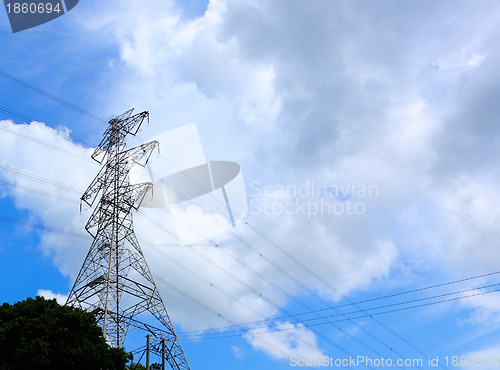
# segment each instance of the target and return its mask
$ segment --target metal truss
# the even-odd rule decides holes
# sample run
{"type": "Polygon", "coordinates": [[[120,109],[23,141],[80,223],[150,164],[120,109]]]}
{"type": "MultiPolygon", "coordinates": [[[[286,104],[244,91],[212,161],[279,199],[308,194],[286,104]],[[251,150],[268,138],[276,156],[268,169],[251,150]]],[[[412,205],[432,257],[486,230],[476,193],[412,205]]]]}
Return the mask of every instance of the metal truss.
{"type": "Polygon", "coordinates": [[[132,109],[110,120],[103,139],[91,157],[103,167],[80,199],[91,207],[99,199],[92,214],[85,227],[94,239],[66,303],[94,313],[108,343],[115,347],[123,347],[127,332],[139,328],[156,337],[164,340],[165,358],[173,370],[189,370],[189,366],[137,239],[134,233],[132,211],[138,209],[145,195],[152,187],[151,182],[131,185],[129,181],[129,172],[133,165],[145,166],[159,142],[153,141],[131,149],[127,149],[125,139],[127,135],[135,135],[145,119],[149,118],[148,111],[132,115],[132,109]],[[147,314],[152,315],[160,325],[159,329],[140,320],[147,314]]]}

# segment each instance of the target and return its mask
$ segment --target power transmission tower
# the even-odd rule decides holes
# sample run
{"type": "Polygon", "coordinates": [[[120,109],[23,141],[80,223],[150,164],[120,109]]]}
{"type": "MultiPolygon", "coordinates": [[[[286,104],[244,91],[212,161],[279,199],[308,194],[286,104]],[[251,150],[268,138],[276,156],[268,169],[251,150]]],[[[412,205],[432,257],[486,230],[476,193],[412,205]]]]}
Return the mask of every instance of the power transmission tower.
{"type": "Polygon", "coordinates": [[[123,347],[127,332],[135,328],[140,328],[156,337],[164,340],[165,345],[162,350],[171,368],[177,370],[189,370],[188,364],[133,229],[132,209],[137,210],[146,194],[152,187],[152,183],[130,184],[129,171],[133,165],[146,165],[154,149],[158,147],[159,142],[153,141],[131,149],[127,149],[125,139],[127,135],[135,136],[144,120],[149,117],[148,111],[132,115],[132,109],[110,120],[103,139],[91,156],[94,160],[103,165],[100,171],[83,195],[80,199],[91,207],[100,194],[100,199],[85,227],[94,239],[89,251],[66,303],[94,313],[109,344],[116,347],[123,347]],[[150,314],[161,324],[160,328],[141,322],[141,314],[150,314]]]}

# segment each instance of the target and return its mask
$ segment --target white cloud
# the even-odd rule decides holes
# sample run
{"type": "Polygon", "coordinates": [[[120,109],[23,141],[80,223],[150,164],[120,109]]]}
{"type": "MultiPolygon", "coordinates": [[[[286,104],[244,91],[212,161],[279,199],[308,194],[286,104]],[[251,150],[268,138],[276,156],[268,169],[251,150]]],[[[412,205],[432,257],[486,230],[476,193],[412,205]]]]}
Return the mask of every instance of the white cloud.
{"type": "MultiPolygon", "coordinates": [[[[469,315],[468,319],[464,320],[464,323],[487,325],[490,329],[499,325],[500,323],[500,293],[497,292],[484,295],[480,295],[472,299],[464,299],[462,302],[462,306],[473,309],[473,312],[469,315]]],[[[469,292],[465,295],[481,294],[486,290],[476,290],[469,292]]],[[[487,288],[490,290],[498,289],[498,287],[487,288]]]]}
{"type": "MultiPolygon", "coordinates": [[[[8,130],[0,136],[0,164],[13,171],[8,170],[1,173],[2,178],[15,185],[3,189],[13,199],[16,207],[30,211],[30,221],[51,227],[58,228],[67,233],[75,232],[85,235],[84,226],[86,222],[85,218],[79,214],[79,198],[92,179],[98,169],[90,159],[90,151],[68,140],[67,137],[49,128],[42,123],[14,124],[10,121],[0,121],[0,128],[8,130]]],[[[88,248],[89,241],[58,233],[40,232],[41,238],[40,248],[48,255],[52,256],[55,263],[63,275],[75,278],[88,248]]]]}
{"type": "Polygon", "coordinates": [[[37,293],[37,296],[41,296],[47,299],[56,299],[56,300],[60,305],[64,305],[65,304],[68,297],[68,296],[63,294],[55,293],[50,290],[39,289],[37,293]]]}
{"type": "Polygon", "coordinates": [[[240,346],[232,345],[231,348],[233,352],[234,356],[240,359],[242,359],[243,358],[245,354],[244,349],[240,346]]]}
{"type": "Polygon", "coordinates": [[[500,213],[496,206],[500,200],[500,194],[498,190],[498,179],[486,174],[478,176],[462,175],[449,183],[434,190],[435,203],[439,204],[442,215],[440,228],[449,235],[449,243],[442,248],[443,258],[449,258],[453,266],[468,274],[478,271],[490,271],[496,268],[494,261],[498,248],[499,235],[497,229],[494,225],[500,220],[500,213]]]}
{"type": "Polygon", "coordinates": [[[264,352],[276,359],[289,359],[293,357],[304,359],[319,359],[324,356],[321,349],[318,348],[315,335],[311,330],[306,328],[300,323],[296,325],[288,322],[282,323],[276,322],[277,330],[271,330],[266,326],[250,330],[245,336],[247,340],[253,348],[264,352]]]}
{"type": "Polygon", "coordinates": [[[475,68],[479,66],[485,58],[487,56],[483,55],[473,55],[469,61],[467,62],[468,66],[475,68]]]}

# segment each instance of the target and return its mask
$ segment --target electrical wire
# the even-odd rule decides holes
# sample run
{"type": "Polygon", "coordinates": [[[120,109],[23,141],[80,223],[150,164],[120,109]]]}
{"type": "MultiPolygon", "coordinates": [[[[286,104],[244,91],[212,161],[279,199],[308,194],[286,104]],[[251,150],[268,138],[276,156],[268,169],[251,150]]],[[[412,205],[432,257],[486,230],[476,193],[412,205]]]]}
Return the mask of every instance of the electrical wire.
{"type": "Polygon", "coordinates": [[[48,92],[26,82],[0,69],[0,76],[6,79],[30,90],[40,94],[47,98],[88,117],[99,122],[106,124],[107,120],[96,115],[86,110],[81,108],[74,104],[60,98],[48,92]]]}
{"type": "Polygon", "coordinates": [[[0,216],[0,222],[8,223],[40,230],[42,231],[46,231],[60,234],[71,237],[88,240],[93,239],[89,235],[81,233],[75,232],[67,231],[63,229],[57,228],[31,222],[21,220],[5,216],[0,216]]]}
{"type": "Polygon", "coordinates": [[[0,179],[0,184],[8,186],[13,188],[22,190],[38,194],[44,196],[74,204],[78,204],[81,202],[79,202],[74,199],[64,197],[51,193],[42,191],[38,189],[33,188],[20,185],[0,179]]]}
{"type": "Polygon", "coordinates": [[[66,133],[64,133],[53,128],[40,123],[41,121],[25,115],[16,111],[12,110],[0,105],[0,111],[7,115],[21,120],[26,123],[30,123],[35,125],[40,128],[49,132],[63,137],[67,139],[81,144],[87,147],[95,147],[96,145],[66,133]]]}
{"type": "MultiPolygon", "coordinates": [[[[353,303],[350,299],[340,292],[328,282],[323,279],[317,274],[304,264],[289,253],[268,237],[264,235],[257,230],[251,224],[249,226],[255,233],[268,242],[291,260],[308,272],[311,275],[317,279],[330,289],[330,290],[344,299],[350,303],[353,303]]],[[[428,357],[429,355],[400,335],[376,318],[369,314],[368,317],[387,331],[398,338],[423,356],[428,357]]],[[[439,364],[440,367],[444,368],[443,364],[439,364]]],[[[246,223],[248,226],[248,221],[246,223]]]]}
{"type": "MultiPolygon", "coordinates": [[[[444,303],[480,296],[493,293],[500,292],[500,289],[493,290],[487,291],[468,295],[467,296],[457,297],[439,301],[402,308],[362,315],[351,318],[344,318],[336,320],[310,324],[306,324],[302,327],[309,328],[321,325],[346,321],[346,320],[368,318],[374,316],[382,315],[386,314],[399,312],[408,310],[418,308],[444,303]]],[[[273,331],[283,331],[294,330],[294,328],[273,329],[269,330],[267,327],[265,331],[258,332],[254,332],[254,334],[266,334],[273,331]]],[[[208,337],[204,336],[203,339],[217,339],[233,337],[238,337],[242,334],[235,334],[233,335],[225,335],[208,337]]]]}
{"type": "MultiPolygon", "coordinates": [[[[372,316],[367,311],[372,311],[410,304],[439,298],[448,297],[454,295],[466,293],[488,288],[498,287],[500,283],[496,283],[478,287],[440,294],[428,297],[424,297],[416,299],[379,306],[366,308],[362,310],[357,310],[348,312],[340,313],[318,317],[302,319],[291,324],[299,323],[303,324],[307,322],[317,321],[330,318],[347,315],[366,313],[366,315],[356,316],[356,318],[362,318],[372,316]]],[[[286,319],[286,317],[279,318],[276,318],[229,326],[213,328],[209,330],[224,330],[224,333],[232,333],[240,332],[243,330],[248,330],[245,327],[268,323],[282,319],[286,319]],[[231,328],[234,330],[226,330],[231,328]],[[241,327],[241,329],[236,328],[241,327]]],[[[427,303],[430,305],[448,302],[454,300],[471,297],[482,294],[473,294],[447,300],[443,300],[427,303]]],[[[187,334],[203,333],[207,330],[197,330],[195,331],[183,332],[187,334]]],[[[308,315],[316,311],[311,311],[307,312],[298,313],[297,316],[308,315]]],[[[418,307],[422,307],[422,305],[416,305],[418,306],[404,307],[400,310],[410,309],[418,307]]],[[[486,292],[486,294],[498,292],[500,288],[486,292]]],[[[321,325],[325,323],[324,321],[319,323],[309,324],[309,326],[317,325],[321,325]]],[[[349,320],[349,318],[345,318],[340,321],[349,320]]],[[[392,312],[397,312],[395,311],[386,311],[383,313],[392,312]]]]}
{"type": "Polygon", "coordinates": [[[44,179],[38,176],[17,170],[7,166],[0,165],[0,171],[13,175],[25,178],[26,179],[44,184],[50,186],[58,188],[62,190],[78,194],[82,194],[82,192],[69,186],[55,182],[50,180],[44,179]]]}
{"type": "Polygon", "coordinates": [[[84,161],[89,161],[89,157],[76,153],[77,152],[72,152],[55,145],[46,142],[18,132],[10,130],[4,127],[0,127],[0,130],[17,136],[35,143],[37,144],[62,153],[72,156],[76,158],[86,160],[84,161]]]}

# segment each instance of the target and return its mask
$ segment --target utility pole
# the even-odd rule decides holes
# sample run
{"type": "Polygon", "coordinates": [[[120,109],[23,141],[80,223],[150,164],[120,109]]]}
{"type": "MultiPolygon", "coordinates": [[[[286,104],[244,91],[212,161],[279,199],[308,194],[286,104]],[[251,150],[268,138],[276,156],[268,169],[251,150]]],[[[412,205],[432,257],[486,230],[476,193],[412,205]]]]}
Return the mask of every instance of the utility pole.
{"type": "Polygon", "coordinates": [[[189,366],[137,239],[134,232],[132,214],[133,209],[138,210],[145,195],[152,187],[151,182],[131,185],[129,181],[129,171],[135,165],[145,166],[154,150],[160,145],[156,140],[131,149],[126,149],[126,135],[136,135],[145,119],[149,119],[149,112],[144,112],[132,115],[132,109],[110,120],[103,138],[91,157],[103,167],[80,199],[91,207],[99,199],[85,227],[94,239],[89,251],[66,303],[94,313],[108,343],[115,347],[123,347],[127,332],[135,328],[143,329],[153,336],[164,340],[167,354],[166,360],[173,370],[189,370],[189,366]],[[159,329],[140,320],[148,314],[152,315],[160,325],[159,329]]]}
{"type": "Polygon", "coordinates": [[[146,348],[146,369],[149,370],[150,366],[150,335],[147,335],[146,337],[147,341],[146,348]]]}
{"type": "Polygon", "coordinates": [[[162,351],[162,370],[166,370],[165,367],[165,350],[166,348],[165,343],[165,339],[163,338],[161,339],[162,351]]]}

